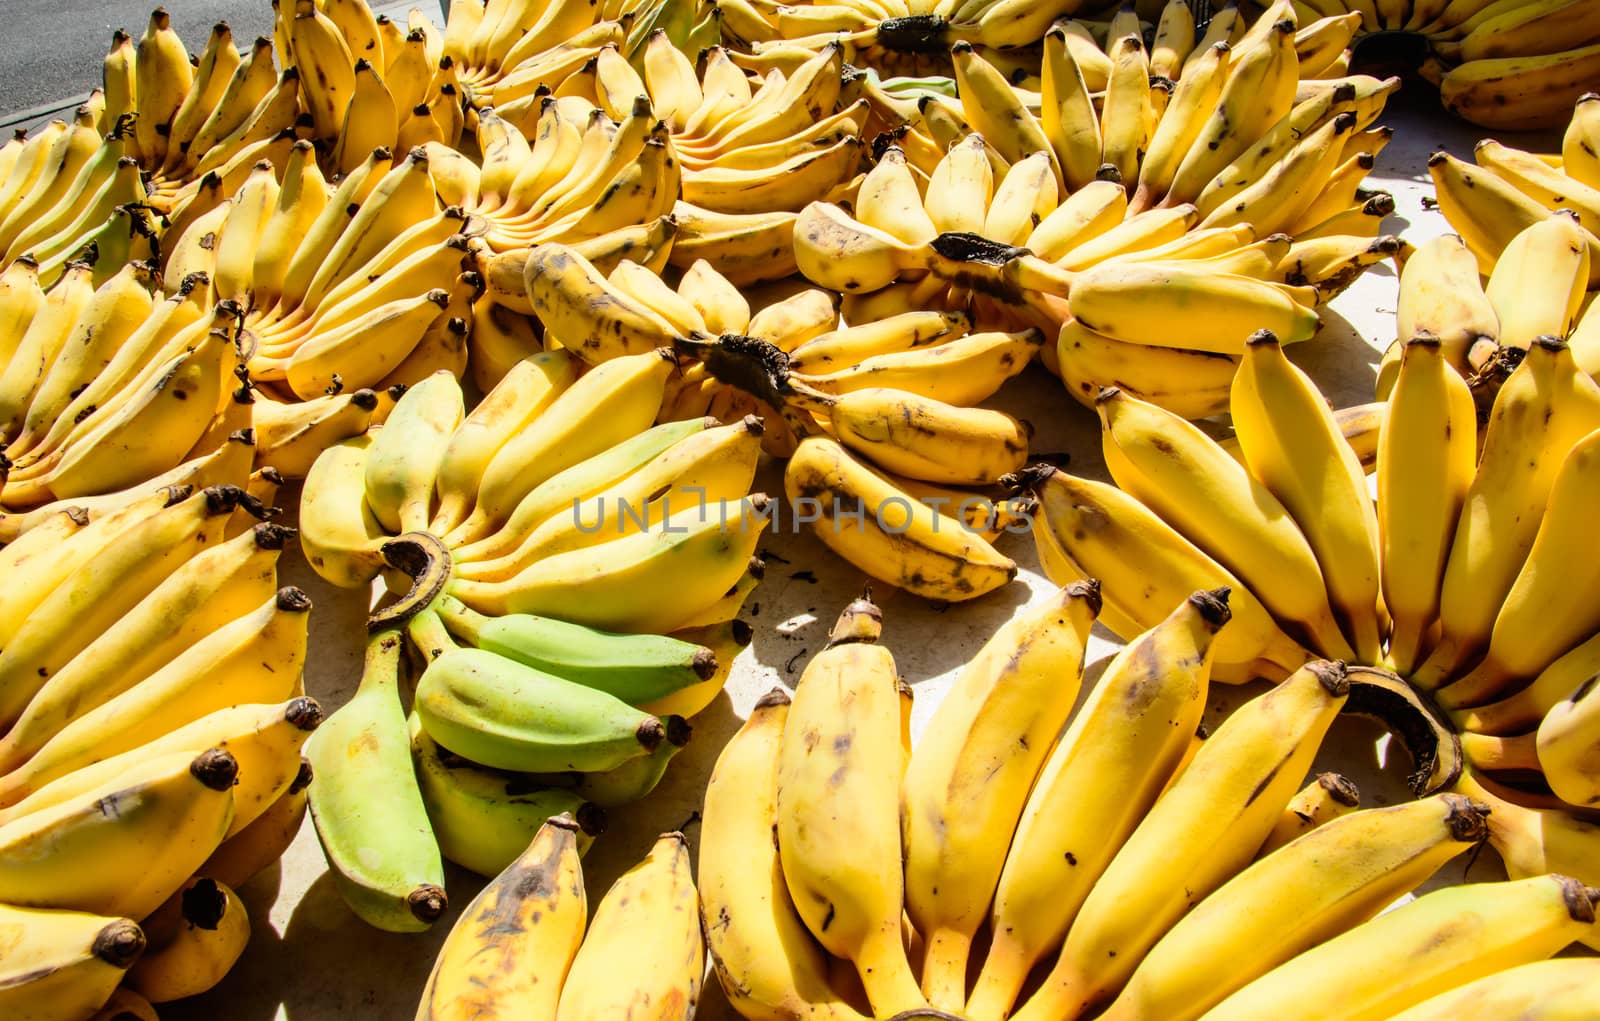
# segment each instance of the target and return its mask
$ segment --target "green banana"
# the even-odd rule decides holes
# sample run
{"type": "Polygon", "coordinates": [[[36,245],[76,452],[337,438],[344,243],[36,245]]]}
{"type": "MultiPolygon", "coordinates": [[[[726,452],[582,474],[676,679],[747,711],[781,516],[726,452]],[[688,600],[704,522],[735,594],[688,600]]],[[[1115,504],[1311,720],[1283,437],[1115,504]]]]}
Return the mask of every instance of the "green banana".
{"type": "Polygon", "coordinates": [[[524,851],[542,825],[551,816],[569,812],[579,823],[578,846],[581,855],[607,826],[604,810],[570,789],[542,789],[527,776],[482,768],[440,747],[423,729],[415,713],[410,719],[411,748],[422,797],[443,857],[484,877],[498,875],[524,851]]]}
{"type": "Polygon", "coordinates": [[[486,766],[522,772],[604,771],[654,750],[665,739],[667,727],[662,720],[633,708],[606,693],[568,681],[485,650],[461,648],[446,651],[429,664],[418,683],[414,705],[426,732],[446,748],[486,766]]]}
{"type": "Polygon", "coordinates": [[[440,917],[447,907],[442,862],[412,765],[407,725],[398,693],[402,643],[399,633],[385,630],[369,638],[360,686],[350,701],[332,714],[306,744],[305,753],[318,780],[307,791],[312,819],[340,893],[360,918],[381,929],[399,932],[424,930],[440,917]]]}
{"type": "Polygon", "coordinates": [[[613,808],[637,802],[652,792],[663,777],[670,762],[689,741],[693,729],[681,717],[674,716],[663,719],[666,726],[666,737],[649,754],[632,758],[613,769],[601,772],[553,774],[534,774],[537,778],[553,787],[565,787],[580,797],[602,808],[613,808]]]}
{"type": "Polygon", "coordinates": [[[510,614],[494,619],[478,613],[448,594],[436,606],[448,629],[477,647],[611,695],[634,706],[660,699],[714,676],[718,663],[713,650],[668,636],[608,633],[560,620],[528,614],[510,614]]]}

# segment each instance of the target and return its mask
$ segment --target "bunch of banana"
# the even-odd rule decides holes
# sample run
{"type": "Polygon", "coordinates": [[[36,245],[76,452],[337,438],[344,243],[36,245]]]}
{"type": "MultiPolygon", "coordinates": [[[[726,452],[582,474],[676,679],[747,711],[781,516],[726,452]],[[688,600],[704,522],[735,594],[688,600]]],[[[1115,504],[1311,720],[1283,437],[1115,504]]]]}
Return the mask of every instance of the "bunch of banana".
{"type": "Polygon", "coordinates": [[[664,0],[608,0],[602,3],[561,0],[545,3],[534,0],[496,0],[487,4],[469,0],[455,0],[450,4],[441,48],[473,107],[537,107],[540,98],[553,92],[564,94],[569,81],[595,78],[597,57],[608,46],[636,67],[648,39],[658,31],[668,34],[674,46],[692,55],[719,42],[718,13],[712,5],[664,0]]]}
{"type": "Polygon", "coordinates": [[[1304,7],[1310,14],[1349,17],[1356,28],[1355,49],[1358,61],[1366,38],[1384,36],[1392,40],[1398,34],[1421,40],[1417,55],[1424,58],[1415,70],[1439,87],[1441,100],[1449,111],[1476,125],[1505,130],[1527,130],[1558,126],[1568,106],[1582,93],[1590,91],[1600,74],[1600,11],[1591,0],[1520,0],[1501,2],[1475,0],[1306,0],[1304,7]]]}
{"type": "MultiPolygon", "coordinates": [[[[1485,838],[1487,806],[1459,793],[1441,793],[1389,808],[1301,814],[1299,788],[1333,718],[1372,697],[1371,689],[1337,662],[1309,660],[1269,692],[1244,703],[1203,742],[1194,742],[1212,673],[1232,628],[1228,588],[1194,592],[1116,655],[1075,715],[1087,636],[1102,607],[1097,583],[1072,583],[1002,627],[964,668],[914,748],[892,655],[877,645],[881,615],[864,599],[849,606],[790,696],[778,689],[761,700],[720,756],[707,790],[699,864],[702,905],[714,968],[734,1008],[747,1018],[928,1016],[1053,1021],[1087,1016],[1193,1021],[1227,999],[1275,985],[1301,954],[1345,953],[1342,932],[1365,932],[1379,912],[1485,838]],[[1293,812],[1301,832],[1262,849],[1293,812]],[[1175,845],[1186,849],[1182,870],[1161,867],[1175,845]]],[[[1481,889],[1484,903],[1554,904],[1499,941],[1525,955],[1497,966],[1538,960],[1591,933],[1590,890],[1545,876],[1481,889]]],[[[1396,986],[1393,1011],[1492,971],[1486,952],[1475,967],[1420,975],[1396,986]]],[[[1407,923],[1357,946],[1378,959],[1407,939],[1426,939],[1425,925],[1407,923]]],[[[1448,905],[1463,920],[1474,919],[1475,902],[1448,905]]],[[[1447,913],[1421,913],[1438,932],[1447,913]]]]}
{"type": "MultiPolygon", "coordinates": [[[[682,160],[668,127],[656,115],[642,85],[629,97],[607,92],[599,101],[579,95],[542,96],[528,118],[518,122],[511,111],[482,110],[477,121],[477,142],[483,158],[480,166],[466,164],[463,209],[486,222],[480,232],[490,249],[502,254],[546,242],[581,243],[600,259],[614,261],[624,253],[639,261],[647,261],[638,241],[661,231],[681,193],[682,160]]],[[[670,234],[657,244],[670,249],[670,234]]],[[[613,49],[605,51],[622,62],[613,49]]]]}
{"type": "Polygon", "coordinates": [[[1281,676],[1312,654],[1351,659],[1393,672],[1447,713],[1469,764],[1525,787],[1549,790],[1574,807],[1591,807],[1600,788],[1600,722],[1589,679],[1600,666],[1600,616],[1594,612],[1592,559],[1580,550],[1600,454],[1600,390],[1559,336],[1526,336],[1481,428],[1471,389],[1446,352],[1464,353],[1469,337],[1511,337],[1539,314],[1567,317],[1568,288],[1581,295],[1585,273],[1570,265],[1562,278],[1534,253],[1560,250],[1572,263],[1587,259],[1585,247],[1531,236],[1549,231],[1570,239],[1578,228],[1558,213],[1525,233],[1526,251],[1499,262],[1487,299],[1445,289],[1447,280],[1477,280],[1461,240],[1447,237],[1419,251],[1402,282],[1400,318],[1407,332],[1377,444],[1375,504],[1364,471],[1312,381],[1288,361],[1270,333],[1252,335],[1230,395],[1239,458],[1173,414],[1112,388],[1098,396],[1106,463],[1119,489],[1042,467],[1021,474],[1040,503],[1034,533],[1046,571],[1058,581],[1091,575],[1107,580],[1107,624],[1120,634],[1134,633],[1160,613],[1151,598],[1202,582],[1232,586],[1237,617],[1225,680],[1281,676]],[[1534,281],[1562,291],[1556,304],[1532,302],[1534,281]]]}
{"type": "Polygon", "coordinates": [[[446,938],[427,981],[416,1016],[419,1021],[436,1021],[466,1015],[487,1019],[535,1017],[574,1021],[643,1017],[690,1021],[696,1011],[705,963],[699,904],[684,836],[677,832],[660,835],[642,861],[616,880],[589,917],[581,860],[581,829],[569,814],[552,817],[509,865],[492,880],[465,910],[446,938]]]}
{"type": "MultiPolygon", "coordinates": [[[[313,145],[302,140],[287,149],[282,185],[272,164],[261,162],[233,194],[187,224],[168,253],[167,274],[203,272],[212,297],[243,309],[243,348],[253,381],[284,398],[310,401],[328,395],[414,383],[443,368],[459,375],[465,370],[473,304],[484,285],[476,269],[481,244],[466,236],[467,220],[458,207],[441,207],[432,167],[442,146],[420,146],[397,160],[386,147],[375,149],[333,188],[317,167],[313,145]]],[[[288,430],[319,421],[324,413],[302,408],[288,430]]],[[[325,441],[352,435],[354,428],[322,432],[325,441]]]]}
{"type": "Polygon", "coordinates": [[[133,1002],[163,1002],[199,994],[220,981],[242,954],[250,932],[245,909],[232,891],[283,855],[299,826],[310,776],[300,749],[323,715],[302,688],[310,601],[297,587],[277,587],[277,562],[294,530],[254,520],[269,511],[264,501],[234,486],[154,488],[116,509],[71,508],[52,513],[0,551],[9,586],[0,613],[0,897],[27,932],[10,952],[36,955],[37,969],[15,972],[3,986],[10,1017],[90,1017],[121,980],[133,1002]],[[126,919],[75,951],[68,946],[94,914],[126,919]]]}
{"type": "Polygon", "coordinates": [[[204,276],[187,278],[170,297],[161,297],[159,272],[148,262],[128,263],[96,289],[92,266],[75,262],[48,292],[40,291],[32,263],[24,259],[5,272],[0,297],[11,313],[0,362],[0,507],[23,528],[22,515],[68,501],[97,500],[103,507],[123,503],[156,486],[173,483],[244,485],[251,468],[252,393],[241,363],[238,305],[225,301],[207,309],[204,276]]]}

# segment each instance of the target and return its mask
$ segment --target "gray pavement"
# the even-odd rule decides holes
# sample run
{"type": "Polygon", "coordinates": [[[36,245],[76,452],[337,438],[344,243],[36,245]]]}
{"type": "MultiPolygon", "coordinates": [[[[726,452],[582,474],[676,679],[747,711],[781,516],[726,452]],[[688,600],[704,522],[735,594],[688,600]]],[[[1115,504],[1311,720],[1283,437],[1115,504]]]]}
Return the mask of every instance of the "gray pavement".
{"type": "MultiPolygon", "coordinates": [[[[126,28],[137,40],[158,0],[0,0],[0,20],[7,49],[0,56],[0,115],[79,96],[100,83],[102,62],[114,28],[126,28]]],[[[270,0],[163,0],[175,27],[193,53],[202,49],[215,21],[227,20],[240,47],[272,29],[270,0]]]]}

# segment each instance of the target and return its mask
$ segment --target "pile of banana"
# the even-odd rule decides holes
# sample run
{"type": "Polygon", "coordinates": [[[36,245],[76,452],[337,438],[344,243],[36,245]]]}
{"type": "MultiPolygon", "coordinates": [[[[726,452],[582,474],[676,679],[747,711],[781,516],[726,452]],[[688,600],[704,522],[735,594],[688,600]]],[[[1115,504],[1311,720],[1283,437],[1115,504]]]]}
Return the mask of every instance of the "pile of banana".
{"type": "Polygon", "coordinates": [[[616,880],[600,901],[590,920],[580,858],[582,830],[570,815],[558,815],[540,828],[534,840],[467,907],[441,947],[416,1014],[417,1021],[443,1021],[466,1013],[481,1017],[534,1017],[570,1021],[606,1021],[623,1018],[650,1017],[688,1021],[694,1016],[705,968],[698,895],[691,874],[689,853],[683,833],[661,834],[643,860],[616,880]]]}
{"type": "MultiPolygon", "coordinates": [[[[1596,889],[1561,874],[1452,887],[1378,914],[1483,840],[1498,809],[1459,793],[1442,792],[1388,808],[1318,810],[1347,785],[1319,776],[1297,793],[1331,723],[1342,712],[1367,712],[1373,681],[1335,661],[1307,660],[1269,692],[1244,702],[1202,742],[1197,734],[1216,654],[1232,625],[1228,588],[1194,592],[1115,656],[1076,715],[1086,639],[1103,603],[1097,582],[1074,582],[1003,626],[962,670],[913,749],[908,738],[909,691],[878,639],[882,616],[866,599],[848,607],[790,696],[780,689],[763,698],[720,756],[706,794],[698,867],[702,906],[715,971],[731,1003],[743,1017],[1061,1019],[1331,1018],[1434,1017],[1467,982],[1507,1002],[1538,1002],[1545,992],[1512,968],[1544,960],[1578,940],[1596,941],[1596,889]],[[1184,848],[1182,868],[1171,868],[1172,847],[1184,848]]],[[[1591,960],[1561,966],[1592,983],[1600,967],[1591,960]]]]}
{"type": "Polygon", "coordinates": [[[1393,49],[1395,36],[1418,38],[1427,56],[1419,61],[1407,53],[1421,75],[1438,86],[1445,107],[1468,122],[1495,129],[1526,130],[1559,125],[1569,104],[1600,79],[1600,8],[1585,0],[1303,0],[1308,15],[1348,17],[1357,29],[1357,59],[1370,38],[1372,49],[1393,49]]]}
{"type": "Polygon", "coordinates": [[[1081,402],[1112,382],[1191,418],[1221,412],[1245,334],[1270,327],[1289,343],[1311,338],[1319,324],[1318,307],[1350,285],[1367,266],[1403,255],[1401,241],[1378,233],[1393,199],[1361,191],[1362,181],[1392,132],[1371,126],[1400,80],[1359,76],[1300,83],[1302,40],[1286,1],[1246,30],[1234,11],[1218,16],[1194,49],[1158,45],[1149,56],[1136,32],[1125,36],[1102,92],[1093,92],[1076,53],[1078,37],[1059,24],[1045,37],[1041,92],[1022,92],[969,45],[953,47],[956,101],[932,91],[910,100],[865,77],[862,90],[895,128],[857,190],[852,210],[823,201],[804,208],[794,229],[797,266],[813,282],[860,298],[844,309],[851,323],[875,316],[882,290],[885,303],[972,310],[985,325],[1036,326],[1059,339],[1042,357],[1081,402]],[[1157,63],[1181,78],[1170,88],[1152,89],[1157,63]]]}
{"type": "Polygon", "coordinates": [[[0,569],[8,580],[0,610],[0,924],[8,949],[0,969],[0,1013],[17,1018],[90,1018],[110,997],[114,1008],[153,1018],[150,1005],[203,993],[222,979],[244,950],[251,928],[234,890],[281,857],[301,825],[312,775],[300,749],[323,715],[301,686],[311,600],[297,587],[278,587],[276,565],[294,530],[259,520],[267,507],[237,487],[175,485],[151,491],[117,510],[60,510],[0,551],[0,569]]]}

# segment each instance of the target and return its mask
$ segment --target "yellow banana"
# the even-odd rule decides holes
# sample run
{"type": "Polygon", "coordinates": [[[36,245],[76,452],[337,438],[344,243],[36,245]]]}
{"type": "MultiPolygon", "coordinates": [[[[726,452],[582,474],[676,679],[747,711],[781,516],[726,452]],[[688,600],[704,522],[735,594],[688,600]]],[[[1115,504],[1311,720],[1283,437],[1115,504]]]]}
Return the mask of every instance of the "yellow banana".
{"type": "Polygon", "coordinates": [[[0,936],[11,949],[0,975],[0,1009],[18,1021],[43,1021],[64,1017],[92,1018],[113,992],[146,947],[146,937],[134,920],[86,912],[28,908],[8,905],[0,908],[0,936]]]}
{"type": "Polygon", "coordinates": [[[899,812],[900,779],[904,768],[896,669],[890,652],[875,643],[881,630],[881,611],[863,598],[848,606],[830,633],[829,645],[807,664],[788,713],[778,754],[775,834],[785,882],[802,920],[829,952],[854,963],[878,1017],[925,1005],[901,941],[904,890],[899,812]]]}

